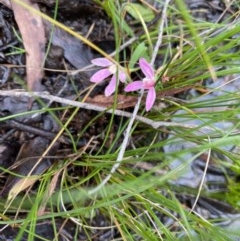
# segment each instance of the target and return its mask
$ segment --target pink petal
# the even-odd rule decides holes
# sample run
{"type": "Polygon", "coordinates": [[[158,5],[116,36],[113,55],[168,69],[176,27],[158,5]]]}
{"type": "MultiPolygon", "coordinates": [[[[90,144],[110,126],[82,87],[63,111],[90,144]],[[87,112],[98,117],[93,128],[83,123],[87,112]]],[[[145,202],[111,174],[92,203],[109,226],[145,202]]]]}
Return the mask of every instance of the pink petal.
{"type": "Polygon", "coordinates": [[[133,91],[135,91],[143,88],[143,82],[141,81],[135,81],[129,84],[125,87],[124,91],[128,92],[133,91]]]}
{"type": "Polygon", "coordinates": [[[119,80],[124,83],[126,80],[127,76],[123,71],[119,71],[119,80]]]}
{"type": "Polygon", "coordinates": [[[112,74],[108,69],[102,69],[98,71],[94,74],[93,75],[90,79],[91,82],[97,83],[101,82],[105,79],[112,74]]]}
{"type": "Polygon", "coordinates": [[[146,102],[146,111],[149,111],[152,107],[155,101],[156,97],[156,94],[154,86],[153,88],[150,88],[147,95],[146,102]]]}
{"type": "Polygon", "coordinates": [[[150,79],[154,79],[154,70],[150,64],[143,58],[140,58],[139,63],[141,69],[145,76],[150,79]]]}
{"type": "Polygon", "coordinates": [[[111,61],[106,58],[97,58],[90,61],[92,62],[92,63],[97,66],[105,67],[109,66],[113,64],[111,61]]]}
{"type": "Polygon", "coordinates": [[[108,97],[113,94],[116,88],[117,80],[116,82],[116,77],[113,75],[110,82],[109,83],[105,90],[105,96],[108,97]]]}

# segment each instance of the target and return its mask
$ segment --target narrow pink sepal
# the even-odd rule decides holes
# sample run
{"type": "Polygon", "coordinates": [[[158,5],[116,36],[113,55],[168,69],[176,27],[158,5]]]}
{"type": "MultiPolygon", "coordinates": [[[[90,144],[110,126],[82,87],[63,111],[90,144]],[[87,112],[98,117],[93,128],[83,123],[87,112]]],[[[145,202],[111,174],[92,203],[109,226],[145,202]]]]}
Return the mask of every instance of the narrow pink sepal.
{"type": "Polygon", "coordinates": [[[152,107],[155,101],[156,97],[156,92],[154,86],[152,89],[151,87],[148,91],[147,97],[146,100],[146,111],[149,111],[152,107]]]}
{"type": "Polygon", "coordinates": [[[105,79],[112,74],[108,69],[102,69],[98,71],[94,74],[93,75],[90,79],[91,82],[97,83],[101,82],[105,79]]]}
{"type": "Polygon", "coordinates": [[[124,91],[128,92],[133,91],[135,91],[143,88],[143,82],[141,81],[135,81],[129,84],[125,87],[124,91]]]}
{"type": "Polygon", "coordinates": [[[111,79],[111,80],[108,85],[105,89],[105,96],[108,97],[113,94],[116,88],[116,83],[117,85],[116,81],[116,77],[113,75],[111,79]]]}
{"type": "Polygon", "coordinates": [[[154,70],[150,64],[143,58],[140,58],[139,63],[141,69],[145,76],[149,78],[150,79],[154,79],[154,70]]]}
{"type": "Polygon", "coordinates": [[[106,58],[98,58],[91,60],[92,64],[96,65],[97,66],[105,67],[109,66],[113,64],[111,61],[106,58]]]}

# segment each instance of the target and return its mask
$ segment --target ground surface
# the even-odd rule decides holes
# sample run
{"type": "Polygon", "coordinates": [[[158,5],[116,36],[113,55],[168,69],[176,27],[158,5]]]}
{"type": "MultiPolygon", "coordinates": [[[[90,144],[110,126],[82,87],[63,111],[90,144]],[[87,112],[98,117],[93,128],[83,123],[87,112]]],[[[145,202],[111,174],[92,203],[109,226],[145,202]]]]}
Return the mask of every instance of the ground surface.
{"type": "MultiPolygon", "coordinates": [[[[93,198],[78,200],[75,188],[80,192],[81,188],[95,186],[101,175],[96,167],[97,179],[88,176],[93,173],[95,160],[88,157],[96,154],[100,156],[117,150],[124,136],[119,133],[119,126],[126,122],[127,118],[114,117],[110,114],[99,115],[98,111],[73,108],[60,103],[38,100],[33,102],[28,96],[0,96],[0,129],[1,201],[2,222],[0,232],[0,240],[124,240],[117,222],[100,205],[91,212],[91,206],[94,202],[93,198]],[[17,193],[14,187],[28,174],[42,176],[33,184],[29,181],[30,187],[19,194],[20,199],[13,196],[17,193]],[[70,195],[66,194],[63,205],[57,194],[54,201],[48,202],[49,196],[60,192],[64,185],[74,192],[70,195]],[[17,201],[8,207],[9,195],[17,201]],[[74,210],[88,207],[77,214],[74,210]],[[56,141],[52,141],[59,133],[60,138],[56,141]],[[49,188],[48,197],[43,190],[49,188]],[[48,111],[41,112],[41,108],[48,108],[48,111]],[[50,169],[49,176],[43,174],[50,169]],[[33,212],[33,205],[39,204],[33,212]],[[110,130],[108,127],[110,120],[112,124],[110,130]],[[54,212],[55,216],[47,215],[54,212]],[[62,126],[68,122],[67,127],[62,126]]],[[[86,71],[73,72],[91,64],[91,59],[101,56],[95,50],[58,27],[52,32],[50,24],[44,20],[44,30],[50,43],[42,77],[34,91],[46,91],[52,95],[72,100],[82,101],[92,84],[89,79],[96,70],[92,68],[86,71]]],[[[93,1],[60,1],[57,20],[85,37],[109,54],[115,50],[114,28],[111,20],[104,9],[93,1]]],[[[0,70],[1,90],[27,89],[26,58],[17,23],[12,10],[0,3],[0,70]]],[[[239,220],[237,212],[227,201],[214,198],[214,193],[227,192],[227,181],[226,174],[236,176],[231,169],[215,165],[215,159],[228,162],[227,156],[213,151],[206,177],[205,187],[213,196],[207,195],[200,198],[196,210],[204,219],[218,219],[219,225],[227,229],[230,225],[226,221],[226,217],[230,222],[239,220]]],[[[197,190],[201,182],[208,156],[205,152],[194,158],[194,151],[172,161],[168,168],[173,170],[179,166],[183,159],[193,160],[182,176],[169,183],[169,189],[176,190],[176,197],[182,205],[192,209],[197,194],[185,191],[186,186],[197,190]]],[[[204,79],[198,86],[213,89],[226,84],[230,78],[237,79],[227,86],[211,93],[204,100],[204,92],[190,85],[181,89],[159,92],[159,101],[165,95],[185,101],[197,98],[201,101],[208,101],[226,92],[240,91],[239,75],[235,74],[218,78],[215,82],[208,78],[204,79]]],[[[185,1],[195,19],[212,23],[224,21],[239,11],[234,4],[229,9],[224,1],[218,0],[208,1],[185,1]]],[[[167,155],[177,150],[192,148],[192,141],[174,137],[164,128],[157,138],[164,140],[173,138],[179,144],[167,144],[156,150],[167,155]]],[[[106,83],[94,87],[89,93],[87,102],[109,107],[114,103],[113,99],[107,99],[103,94],[106,83]]],[[[141,134],[144,127],[140,125],[133,136],[133,141],[129,145],[129,150],[134,147],[149,146],[153,133],[141,134]]],[[[132,175],[137,177],[156,167],[156,161],[152,159],[134,165],[126,162],[126,166],[132,168],[132,175]]],[[[192,125],[201,125],[198,120],[182,119],[181,115],[185,114],[184,110],[174,111],[176,117],[170,120],[165,112],[165,120],[192,125]]],[[[164,213],[156,212],[159,220],[177,234],[180,227],[174,226],[175,220],[164,213]]],[[[53,17],[55,1],[37,1],[40,10],[48,15],[53,17]]],[[[146,216],[140,217],[141,210],[136,204],[129,208],[129,215],[145,220],[146,216]]],[[[127,18],[136,35],[140,35],[142,26],[134,21],[130,14],[127,18]]],[[[122,106],[131,113],[136,101],[135,96],[122,106]]],[[[154,18],[158,19],[161,15],[162,6],[160,2],[148,1],[160,11],[154,18]]],[[[128,46],[120,56],[121,59],[128,59],[132,48],[128,46]]],[[[227,145],[222,151],[238,152],[235,145],[227,145]]],[[[215,127],[223,129],[232,123],[226,121],[217,123],[215,127]]],[[[146,240],[142,234],[136,232],[133,240],[146,240]]],[[[154,177],[163,175],[166,170],[157,170],[152,173],[154,177]]],[[[116,178],[116,182],[120,182],[125,174],[124,168],[116,178]]],[[[163,62],[161,53],[157,59],[158,64],[163,62]]],[[[132,202],[140,205],[140,200],[133,198],[132,202]]],[[[149,29],[155,27],[154,21],[148,25],[149,29]]],[[[133,232],[129,226],[126,232],[133,232]]],[[[121,85],[118,93],[123,93],[121,85]]],[[[167,191],[164,196],[169,197],[167,191]]]]}

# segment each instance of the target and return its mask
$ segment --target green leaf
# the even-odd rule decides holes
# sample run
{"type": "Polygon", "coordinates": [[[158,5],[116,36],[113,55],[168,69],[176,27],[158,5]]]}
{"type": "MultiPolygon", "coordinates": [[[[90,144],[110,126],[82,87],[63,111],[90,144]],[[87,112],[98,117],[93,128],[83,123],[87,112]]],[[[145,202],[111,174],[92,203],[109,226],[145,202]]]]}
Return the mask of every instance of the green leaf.
{"type": "Polygon", "coordinates": [[[126,5],[126,10],[131,16],[137,20],[140,20],[138,13],[137,15],[137,11],[141,14],[142,18],[146,21],[144,22],[149,22],[153,20],[154,16],[154,15],[153,11],[149,8],[147,8],[141,4],[135,3],[130,3],[126,5]]]}
{"type": "Polygon", "coordinates": [[[136,63],[139,59],[141,57],[146,57],[147,53],[147,48],[144,42],[141,43],[136,47],[131,56],[131,58],[129,62],[129,68],[132,69],[133,69],[136,63]]]}

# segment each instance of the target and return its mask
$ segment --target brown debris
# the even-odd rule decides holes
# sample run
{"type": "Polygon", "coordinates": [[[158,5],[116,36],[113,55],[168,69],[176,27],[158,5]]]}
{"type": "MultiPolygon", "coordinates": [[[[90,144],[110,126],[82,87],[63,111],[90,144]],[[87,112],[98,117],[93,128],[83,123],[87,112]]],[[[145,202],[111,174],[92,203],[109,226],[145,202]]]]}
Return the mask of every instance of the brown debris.
{"type": "Polygon", "coordinates": [[[51,166],[51,161],[48,159],[42,157],[42,153],[45,151],[49,144],[49,140],[45,138],[39,137],[35,137],[34,139],[27,141],[22,145],[17,157],[14,163],[13,169],[10,171],[19,174],[15,176],[11,175],[9,176],[3,189],[1,195],[4,196],[8,195],[9,200],[16,196],[20,192],[33,184],[45,170],[51,166]],[[20,178],[19,175],[25,176],[20,178]]]}
{"type": "MultiPolygon", "coordinates": [[[[111,108],[113,106],[114,102],[114,96],[107,97],[103,95],[97,95],[92,98],[88,97],[86,100],[87,103],[94,104],[103,107],[107,108],[111,108]]],[[[116,109],[123,109],[131,107],[133,107],[136,105],[138,98],[138,96],[127,96],[120,94],[118,94],[117,98],[117,102],[116,109]]],[[[157,92],[157,96],[158,98],[162,98],[168,96],[172,96],[176,94],[180,93],[195,87],[196,86],[190,85],[188,86],[186,86],[175,89],[165,90],[159,91],[157,92]]],[[[146,96],[145,95],[143,98],[144,102],[146,98],[146,96]]]]}
{"type": "MultiPolygon", "coordinates": [[[[23,42],[26,52],[27,80],[27,86],[29,90],[36,91],[41,91],[42,89],[41,80],[43,76],[42,66],[43,64],[45,52],[45,35],[43,23],[41,17],[20,5],[12,0],[12,7],[16,21],[20,30],[23,42]]],[[[40,11],[37,4],[32,3],[30,0],[21,0],[26,4],[40,11]]]]}
{"type": "MultiPolygon", "coordinates": [[[[86,102],[91,104],[95,104],[102,107],[109,108],[113,106],[115,96],[106,97],[103,95],[97,95],[92,98],[88,97],[86,101],[86,102]]],[[[122,109],[130,107],[134,107],[136,105],[138,97],[134,96],[127,96],[119,94],[117,97],[117,104],[116,109],[122,109]]]]}

